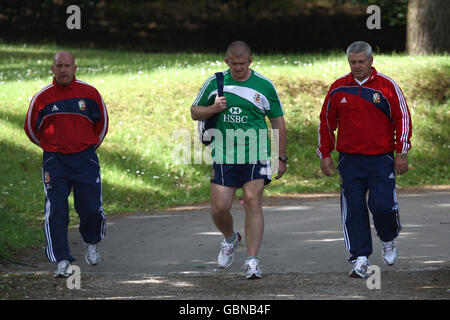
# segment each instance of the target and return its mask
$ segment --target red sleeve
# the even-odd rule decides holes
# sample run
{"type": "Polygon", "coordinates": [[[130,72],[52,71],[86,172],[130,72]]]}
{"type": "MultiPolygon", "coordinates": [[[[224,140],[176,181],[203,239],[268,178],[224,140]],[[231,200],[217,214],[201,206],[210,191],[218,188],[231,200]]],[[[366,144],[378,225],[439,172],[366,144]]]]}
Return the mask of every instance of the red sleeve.
{"type": "Polygon", "coordinates": [[[39,134],[36,130],[36,122],[39,110],[38,105],[38,97],[39,93],[33,97],[33,98],[30,103],[25,120],[24,127],[25,132],[30,140],[37,145],[40,146],[39,138],[39,134]]]}
{"type": "Polygon", "coordinates": [[[332,85],[324,101],[320,115],[320,121],[318,131],[318,147],[316,150],[317,155],[322,159],[325,158],[330,157],[330,153],[334,150],[335,146],[335,136],[334,132],[337,127],[337,111],[336,106],[333,105],[331,97],[331,92],[333,89],[332,85]]]}
{"type": "Polygon", "coordinates": [[[395,136],[395,148],[397,153],[404,153],[406,154],[411,147],[410,139],[412,134],[412,124],[411,117],[407,103],[402,91],[398,85],[390,78],[392,84],[390,97],[389,102],[391,106],[391,115],[393,119],[394,124],[395,136]]]}
{"type": "Polygon", "coordinates": [[[97,149],[101,144],[103,140],[107,133],[108,129],[109,121],[107,109],[103,99],[98,91],[96,90],[96,100],[100,110],[101,120],[96,122],[95,123],[95,134],[98,136],[99,140],[98,144],[96,146],[97,149]]]}

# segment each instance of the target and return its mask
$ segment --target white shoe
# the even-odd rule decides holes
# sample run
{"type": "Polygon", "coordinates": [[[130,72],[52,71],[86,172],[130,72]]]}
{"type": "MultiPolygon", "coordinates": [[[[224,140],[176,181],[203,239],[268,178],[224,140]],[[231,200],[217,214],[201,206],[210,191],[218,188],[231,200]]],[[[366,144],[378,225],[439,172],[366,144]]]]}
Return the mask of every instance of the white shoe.
{"type": "Polygon", "coordinates": [[[356,278],[367,278],[371,275],[368,273],[368,269],[370,265],[370,263],[366,256],[360,256],[354,261],[354,265],[352,269],[349,274],[349,277],[356,278]]]}
{"type": "Polygon", "coordinates": [[[219,268],[223,269],[227,268],[233,263],[234,259],[234,252],[235,250],[239,245],[241,241],[241,236],[238,231],[237,233],[236,231],[236,238],[234,242],[230,244],[231,243],[227,243],[224,239],[221,243],[221,248],[218,257],[218,264],[219,268]]]}
{"type": "Polygon", "coordinates": [[[396,246],[393,240],[388,242],[381,242],[382,248],[382,257],[383,261],[386,265],[393,266],[396,261],[398,257],[398,254],[396,246]]]}
{"type": "Polygon", "coordinates": [[[101,257],[99,248],[98,248],[97,244],[87,244],[86,252],[85,257],[86,262],[90,265],[93,266],[97,265],[100,261],[101,257]]]}
{"type": "Polygon", "coordinates": [[[54,277],[57,278],[65,278],[69,277],[72,273],[72,272],[70,269],[70,261],[66,260],[61,260],[63,261],[58,262],[57,268],[54,273],[54,277]]]}
{"type": "Polygon", "coordinates": [[[248,259],[250,260],[246,260],[243,266],[243,267],[246,272],[246,278],[249,279],[259,279],[262,277],[262,273],[260,268],[259,267],[258,262],[259,264],[259,259],[248,259]]]}

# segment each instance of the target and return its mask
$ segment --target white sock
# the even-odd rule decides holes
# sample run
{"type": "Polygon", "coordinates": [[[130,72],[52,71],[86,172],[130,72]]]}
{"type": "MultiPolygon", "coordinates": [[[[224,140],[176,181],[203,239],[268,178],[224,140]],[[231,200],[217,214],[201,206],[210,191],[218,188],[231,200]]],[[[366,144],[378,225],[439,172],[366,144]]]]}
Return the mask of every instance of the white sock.
{"type": "Polygon", "coordinates": [[[235,231],[234,231],[232,236],[228,238],[225,239],[226,242],[230,244],[234,242],[237,238],[237,235],[235,231]]]}

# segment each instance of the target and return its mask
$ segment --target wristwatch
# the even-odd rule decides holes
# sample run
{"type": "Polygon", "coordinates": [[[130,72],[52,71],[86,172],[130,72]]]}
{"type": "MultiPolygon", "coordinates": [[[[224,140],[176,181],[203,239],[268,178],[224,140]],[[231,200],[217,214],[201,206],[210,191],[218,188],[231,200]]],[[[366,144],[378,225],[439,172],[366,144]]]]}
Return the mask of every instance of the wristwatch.
{"type": "Polygon", "coordinates": [[[285,156],[281,156],[280,155],[279,160],[286,163],[288,159],[288,156],[286,155],[285,156]]]}

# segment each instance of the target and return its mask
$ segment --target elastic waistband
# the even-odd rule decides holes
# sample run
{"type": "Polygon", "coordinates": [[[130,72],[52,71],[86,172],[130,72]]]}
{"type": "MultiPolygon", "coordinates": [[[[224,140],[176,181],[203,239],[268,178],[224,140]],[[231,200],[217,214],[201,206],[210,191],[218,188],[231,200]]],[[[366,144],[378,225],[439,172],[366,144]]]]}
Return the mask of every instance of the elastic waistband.
{"type": "Polygon", "coordinates": [[[82,158],[92,154],[95,153],[95,148],[96,147],[92,146],[80,152],[67,154],[63,153],[57,153],[53,152],[43,151],[43,159],[45,160],[51,157],[56,155],[59,158],[65,159],[76,158],[82,158]]]}
{"type": "Polygon", "coordinates": [[[342,152],[339,153],[340,158],[341,157],[343,156],[348,157],[353,157],[370,158],[374,158],[378,157],[389,156],[393,158],[394,157],[394,153],[393,151],[391,152],[381,154],[371,155],[358,154],[354,154],[342,152]]]}

